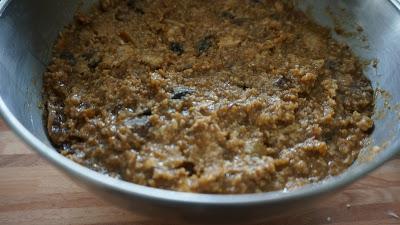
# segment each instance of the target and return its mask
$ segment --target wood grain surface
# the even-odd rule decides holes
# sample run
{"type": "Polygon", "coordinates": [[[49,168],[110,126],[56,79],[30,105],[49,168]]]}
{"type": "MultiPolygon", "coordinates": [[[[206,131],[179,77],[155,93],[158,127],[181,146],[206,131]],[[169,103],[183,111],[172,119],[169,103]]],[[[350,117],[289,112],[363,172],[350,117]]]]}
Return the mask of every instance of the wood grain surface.
{"type": "MultiPolygon", "coordinates": [[[[7,127],[0,119],[0,225],[7,225],[16,224],[20,225],[31,224],[45,225],[50,224],[70,224],[103,225],[115,224],[128,225],[173,225],[167,221],[163,224],[157,223],[152,220],[118,208],[100,199],[89,192],[79,187],[21,142],[7,127]]],[[[301,225],[317,225],[324,224],[347,225],[400,225],[400,184],[400,157],[398,156],[370,175],[348,187],[328,200],[319,203],[311,210],[290,216],[280,218],[267,224],[280,225],[292,224],[301,225]]]]}

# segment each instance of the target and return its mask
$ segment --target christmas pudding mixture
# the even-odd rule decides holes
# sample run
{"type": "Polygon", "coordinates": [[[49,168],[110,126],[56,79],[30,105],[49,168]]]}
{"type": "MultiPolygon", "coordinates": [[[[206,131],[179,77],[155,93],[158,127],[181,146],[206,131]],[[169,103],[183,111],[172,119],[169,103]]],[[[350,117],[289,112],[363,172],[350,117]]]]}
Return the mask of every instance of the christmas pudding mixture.
{"type": "Polygon", "coordinates": [[[61,154],[85,166],[104,174],[138,184],[178,191],[208,193],[252,193],[295,188],[340,174],[353,163],[374,125],[371,119],[374,103],[373,88],[362,72],[362,63],[353,54],[348,46],[332,39],[329,31],[313,22],[291,5],[271,0],[230,0],[222,1],[200,0],[102,0],[88,13],[77,13],[73,21],[60,35],[53,49],[53,58],[44,75],[45,119],[49,138],[61,154]]]}

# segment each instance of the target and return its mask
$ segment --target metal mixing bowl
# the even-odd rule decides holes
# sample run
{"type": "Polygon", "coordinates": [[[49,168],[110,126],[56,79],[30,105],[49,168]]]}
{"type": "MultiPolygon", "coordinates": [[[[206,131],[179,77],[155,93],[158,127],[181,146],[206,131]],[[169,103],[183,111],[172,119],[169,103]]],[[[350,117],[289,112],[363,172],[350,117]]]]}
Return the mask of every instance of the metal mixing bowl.
{"type": "MultiPolygon", "coordinates": [[[[203,222],[224,223],[255,222],[272,218],[295,209],[304,208],[312,202],[358,179],[375,169],[400,151],[400,138],[399,114],[400,106],[396,106],[400,98],[400,14],[398,1],[392,0],[353,0],[331,1],[309,0],[299,1],[299,7],[312,15],[317,22],[332,28],[342,22],[343,29],[355,31],[360,24],[364,31],[357,35],[334,36],[339,40],[347,42],[356,54],[365,59],[378,59],[377,69],[371,66],[364,70],[376,91],[375,128],[371,138],[370,145],[363,150],[354,165],[341,175],[317,184],[307,186],[290,192],[280,191],[267,193],[236,195],[220,195],[183,193],[146,187],[111,178],[86,168],[71,161],[56,152],[48,140],[43,124],[42,109],[40,108],[41,96],[42,74],[50,58],[51,47],[59,32],[72,18],[74,12],[79,4],[79,0],[58,1],[50,0],[14,0],[10,1],[0,0],[0,74],[0,113],[11,128],[36,151],[76,181],[116,204],[156,218],[203,222]],[[383,151],[377,152],[373,145],[381,146],[383,151]],[[325,9],[329,4],[329,10],[325,9]]],[[[84,1],[87,6],[95,1],[84,1]]]]}

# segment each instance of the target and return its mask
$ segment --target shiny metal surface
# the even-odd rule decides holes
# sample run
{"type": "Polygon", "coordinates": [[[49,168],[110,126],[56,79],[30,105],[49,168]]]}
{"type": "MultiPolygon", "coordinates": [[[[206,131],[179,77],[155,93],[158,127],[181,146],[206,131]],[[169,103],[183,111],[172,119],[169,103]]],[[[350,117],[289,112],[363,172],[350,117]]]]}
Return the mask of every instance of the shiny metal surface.
{"type": "Polygon", "coordinates": [[[5,10],[7,6],[10,2],[12,0],[0,0],[0,16],[2,15],[5,10]]]}
{"type": "Polygon", "coordinates": [[[391,0],[392,4],[394,4],[394,6],[398,8],[400,11],[400,0],[391,0]]]}
{"type": "MultiPolygon", "coordinates": [[[[277,215],[305,208],[310,203],[358,179],[379,166],[400,151],[400,125],[397,105],[400,98],[400,55],[400,14],[394,3],[398,0],[353,0],[331,1],[308,0],[300,1],[300,8],[312,13],[318,22],[332,28],[342,19],[342,26],[349,30],[353,30],[360,24],[363,28],[363,35],[367,37],[367,42],[358,36],[347,38],[336,36],[337,39],[347,42],[360,57],[367,59],[379,59],[377,68],[369,67],[365,71],[376,90],[381,89],[390,94],[377,94],[375,129],[372,135],[371,144],[384,146],[383,150],[375,156],[369,147],[363,150],[358,160],[350,169],[340,176],[290,192],[281,191],[268,193],[237,195],[218,195],[182,193],[145,187],[114,179],[92,171],[73,162],[58,154],[49,143],[42,122],[42,112],[40,108],[42,74],[50,57],[50,50],[53,42],[64,25],[70,21],[80,0],[59,1],[47,0],[12,0],[0,19],[0,113],[13,130],[36,151],[79,183],[103,197],[119,205],[150,216],[170,221],[175,220],[195,222],[227,223],[254,222],[270,219],[277,215]],[[328,10],[335,16],[329,16],[328,10]]],[[[88,4],[95,1],[84,1],[88,4]]]]}

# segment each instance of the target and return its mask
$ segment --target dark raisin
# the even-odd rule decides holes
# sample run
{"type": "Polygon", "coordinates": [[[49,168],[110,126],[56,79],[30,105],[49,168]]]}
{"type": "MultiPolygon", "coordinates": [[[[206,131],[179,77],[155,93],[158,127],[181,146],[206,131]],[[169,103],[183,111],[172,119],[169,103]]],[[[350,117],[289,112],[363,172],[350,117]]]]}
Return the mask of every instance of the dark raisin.
{"type": "Polygon", "coordinates": [[[365,132],[369,135],[372,134],[375,129],[375,124],[373,124],[371,128],[370,128],[365,132]]]}
{"type": "Polygon", "coordinates": [[[121,110],[123,109],[123,105],[119,104],[117,104],[111,108],[110,111],[113,115],[118,115],[121,110]]]}
{"type": "Polygon", "coordinates": [[[228,11],[225,11],[221,13],[221,17],[227,20],[231,23],[239,26],[243,25],[246,21],[246,19],[244,18],[237,18],[235,15],[228,11]]]}
{"type": "Polygon", "coordinates": [[[88,65],[89,68],[94,69],[99,65],[102,60],[99,56],[93,56],[89,61],[87,65],[88,65]]]}
{"type": "Polygon", "coordinates": [[[206,36],[197,43],[197,47],[196,47],[198,55],[200,55],[204,53],[210,48],[212,47],[213,43],[213,36],[209,35],[207,36],[206,36]]]}
{"type": "Polygon", "coordinates": [[[235,17],[232,13],[228,11],[225,11],[221,13],[222,18],[226,19],[231,20],[235,19],[235,17]]]}
{"type": "Polygon", "coordinates": [[[133,8],[136,7],[137,0],[128,0],[127,3],[127,4],[129,8],[133,8]]]}
{"type": "Polygon", "coordinates": [[[324,141],[328,142],[332,141],[335,135],[338,131],[336,130],[332,130],[328,132],[324,132],[322,135],[323,142],[324,141]]]}
{"type": "Polygon", "coordinates": [[[134,11],[139,14],[143,15],[146,13],[140,8],[135,8],[134,11]]]}
{"type": "Polygon", "coordinates": [[[75,65],[77,63],[75,57],[73,53],[69,51],[64,51],[60,53],[60,58],[67,61],[70,65],[75,65]]]}
{"type": "Polygon", "coordinates": [[[95,52],[91,50],[90,50],[86,52],[81,54],[81,57],[85,59],[85,60],[89,60],[93,57],[95,52]]]}
{"type": "Polygon", "coordinates": [[[328,59],[325,64],[326,68],[330,69],[328,70],[333,70],[333,71],[337,70],[338,66],[338,62],[334,60],[328,59]]]}
{"type": "Polygon", "coordinates": [[[173,92],[171,99],[180,99],[184,98],[187,95],[189,95],[195,92],[194,90],[189,88],[183,87],[178,87],[174,89],[173,92]]]}
{"type": "Polygon", "coordinates": [[[148,116],[152,115],[152,112],[150,108],[149,108],[147,109],[146,109],[142,112],[138,115],[140,116],[148,116]]]}
{"type": "Polygon", "coordinates": [[[271,15],[271,18],[275,20],[279,20],[281,16],[279,13],[275,13],[271,15]]]}
{"type": "Polygon", "coordinates": [[[291,84],[291,80],[284,76],[280,76],[277,80],[275,80],[273,84],[278,87],[280,88],[284,88],[285,89],[289,88],[291,84]]]}
{"type": "Polygon", "coordinates": [[[245,90],[249,88],[249,86],[245,84],[238,84],[237,86],[242,89],[245,90]]]}
{"type": "Polygon", "coordinates": [[[244,18],[236,18],[231,21],[232,23],[232,24],[238,25],[236,26],[240,26],[243,25],[246,21],[248,19],[244,18]]]}
{"type": "Polygon", "coordinates": [[[177,167],[179,168],[183,168],[187,171],[189,176],[191,176],[195,174],[196,174],[195,165],[193,162],[188,161],[184,161],[180,166],[177,167]]]}
{"type": "Polygon", "coordinates": [[[299,98],[308,99],[310,98],[310,94],[305,91],[301,91],[303,92],[299,92],[298,95],[299,98]]]}
{"type": "Polygon", "coordinates": [[[90,17],[85,15],[85,14],[78,12],[77,14],[76,12],[75,18],[74,16],[76,22],[78,23],[76,24],[83,25],[87,25],[91,23],[91,19],[90,17]]]}
{"type": "Polygon", "coordinates": [[[184,48],[182,44],[178,42],[172,42],[169,47],[171,51],[172,51],[178,55],[180,55],[184,53],[184,48]]]}
{"type": "Polygon", "coordinates": [[[133,12],[135,12],[142,15],[146,13],[139,7],[138,8],[137,2],[139,1],[135,0],[128,0],[127,3],[128,7],[133,10],[135,11],[133,12]]]}
{"type": "Polygon", "coordinates": [[[62,59],[69,60],[74,59],[74,54],[68,51],[64,51],[60,53],[60,58],[62,59]]]}
{"type": "Polygon", "coordinates": [[[80,143],[85,142],[85,138],[77,135],[70,135],[69,138],[69,140],[67,141],[75,143],[80,143]]]}

